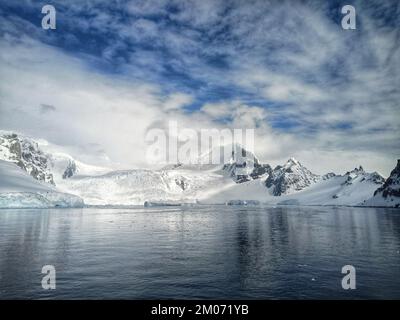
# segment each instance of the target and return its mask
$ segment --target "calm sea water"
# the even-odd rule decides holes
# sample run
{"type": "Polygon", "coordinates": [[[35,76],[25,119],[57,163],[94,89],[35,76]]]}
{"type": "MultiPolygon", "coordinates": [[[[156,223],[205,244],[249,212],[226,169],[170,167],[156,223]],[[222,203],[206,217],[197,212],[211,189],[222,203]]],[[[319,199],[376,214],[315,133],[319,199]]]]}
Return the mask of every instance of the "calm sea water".
{"type": "Polygon", "coordinates": [[[121,298],[125,299],[174,298],[284,299],[337,298],[380,298],[400,299],[400,210],[388,209],[312,207],[280,207],[274,208],[252,207],[201,206],[184,208],[179,207],[119,209],[0,210],[0,299],[17,298],[42,299],[63,298],[67,299],[86,298],[121,298]],[[57,278],[56,290],[43,290],[41,286],[41,270],[43,265],[55,265],[57,278]],[[341,286],[341,267],[349,264],[356,268],[356,290],[343,290],[341,286]]]}

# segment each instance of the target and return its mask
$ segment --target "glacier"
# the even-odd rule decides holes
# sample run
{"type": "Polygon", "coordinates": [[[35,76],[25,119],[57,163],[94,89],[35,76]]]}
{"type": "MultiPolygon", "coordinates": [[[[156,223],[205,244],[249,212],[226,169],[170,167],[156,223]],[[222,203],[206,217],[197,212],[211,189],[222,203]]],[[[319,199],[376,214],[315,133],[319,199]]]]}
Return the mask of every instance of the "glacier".
{"type": "Polygon", "coordinates": [[[0,160],[0,208],[55,208],[78,207],[84,207],[84,201],[78,196],[58,191],[55,187],[48,183],[42,182],[35,179],[25,171],[13,163],[0,160]]]}

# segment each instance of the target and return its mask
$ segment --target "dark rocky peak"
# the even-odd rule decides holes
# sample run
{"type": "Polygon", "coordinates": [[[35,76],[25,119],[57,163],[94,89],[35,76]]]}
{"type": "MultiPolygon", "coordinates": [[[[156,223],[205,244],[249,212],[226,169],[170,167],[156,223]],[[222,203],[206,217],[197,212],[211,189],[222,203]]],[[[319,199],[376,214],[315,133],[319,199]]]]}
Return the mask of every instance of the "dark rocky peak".
{"type": "Polygon", "coordinates": [[[299,191],[312,184],[319,180],[321,178],[319,176],[314,174],[300,163],[300,162],[293,158],[291,158],[283,165],[279,165],[274,168],[267,178],[265,182],[266,187],[270,189],[272,194],[276,196],[289,193],[293,191],[299,191]]]}
{"type": "Polygon", "coordinates": [[[392,197],[400,197],[400,158],[399,160],[398,158],[396,167],[392,170],[390,175],[383,185],[374,192],[374,196],[381,194],[383,198],[392,197]]]}
{"type": "Polygon", "coordinates": [[[39,147],[37,143],[32,139],[20,136],[14,133],[0,135],[0,148],[4,151],[8,152],[1,152],[1,160],[13,162],[28,173],[34,178],[40,181],[43,181],[54,185],[53,175],[50,172],[50,164],[49,155],[45,154],[39,147]]]}
{"type": "Polygon", "coordinates": [[[322,179],[325,180],[332,179],[330,178],[336,177],[336,174],[332,172],[330,172],[322,176],[322,179]]]}

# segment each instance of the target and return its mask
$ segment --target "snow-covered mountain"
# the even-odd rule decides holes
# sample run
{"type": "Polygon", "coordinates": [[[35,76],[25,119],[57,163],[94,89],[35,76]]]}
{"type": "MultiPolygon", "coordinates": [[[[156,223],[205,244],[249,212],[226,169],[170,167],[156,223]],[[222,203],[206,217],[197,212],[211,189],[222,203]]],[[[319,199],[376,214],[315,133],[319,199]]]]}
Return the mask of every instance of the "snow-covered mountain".
{"type": "Polygon", "coordinates": [[[58,146],[54,146],[43,140],[36,140],[32,138],[5,131],[0,131],[0,160],[13,162],[37,180],[47,182],[56,186],[61,179],[68,179],[75,175],[91,175],[103,174],[110,171],[111,169],[95,165],[89,165],[75,159],[67,153],[60,151],[58,146]]]}
{"type": "Polygon", "coordinates": [[[0,207],[71,207],[76,207],[83,206],[83,200],[77,196],[73,195],[76,192],[66,193],[59,187],[64,180],[80,173],[92,175],[99,174],[109,171],[105,168],[88,165],[74,159],[66,153],[60,152],[47,142],[43,140],[36,140],[29,137],[6,131],[0,131],[0,207]]]}
{"type": "Polygon", "coordinates": [[[235,182],[240,183],[260,178],[271,173],[271,169],[270,165],[266,164],[261,164],[257,157],[253,153],[248,151],[241,146],[237,144],[232,147],[232,155],[229,162],[223,165],[222,170],[230,176],[235,182]]]}
{"type": "Polygon", "coordinates": [[[24,170],[13,163],[0,160],[0,208],[43,208],[66,207],[82,207],[84,204],[82,199],[75,195],[59,192],[51,183],[47,183],[39,180],[30,175],[24,170]]]}
{"type": "Polygon", "coordinates": [[[267,164],[261,164],[257,157],[251,152],[247,150],[237,143],[233,145],[226,145],[214,148],[203,154],[192,164],[175,164],[166,166],[162,169],[167,170],[183,169],[197,171],[220,171],[220,173],[229,177],[234,181],[240,183],[260,178],[271,172],[271,167],[267,164]]]}
{"type": "Polygon", "coordinates": [[[376,172],[371,173],[365,172],[361,166],[343,175],[326,175],[316,181],[308,187],[302,189],[301,191],[289,194],[282,198],[282,200],[277,202],[279,204],[291,204],[314,205],[340,205],[355,206],[359,205],[375,191],[380,186],[384,183],[384,178],[376,172]]]}
{"type": "Polygon", "coordinates": [[[50,164],[49,157],[43,151],[39,149],[38,143],[29,138],[23,137],[13,133],[0,132],[0,160],[8,161],[14,163],[37,180],[47,182],[54,185],[53,175],[50,171],[50,164]]]}
{"type": "Polygon", "coordinates": [[[400,159],[398,159],[396,167],[392,171],[388,179],[384,183],[384,184],[375,191],[373,197],[372,197],[364,202],[363,205],[370,206],[396,207],[400,207],[400,159]]]}
{"type": "MultiPolygon", "coordinates": [[[[272,169],[270,165],[261,163],[254,154],[237,145],[233,146],[230,157],[219,164],[204,164],[213,151],[203,155],[198,164],[179,164],[167,166],[160,170],[146,170],[142,169],[115,171],[96,165],[88,165],[74,158],[64,151],[37,140],[9,133],[2,133],[0,137],[0,158],[21,171],[26,171],[26,176],[31,175],[32,180],[49,187],[52,191],[67,194],[73,194],[83,199],[87,205],[142,205],[146,202],[213,203],[247,203],[251,200],[268,204],[333,205],[378,205],[393,206],[394,198],[398,199],[399,170],[398,166],[387,181],[376,172],[368,173],[361,166],[342,175],[337,175],[332,172],[322,176],[313,173],[293,157],[284,164],[272,169]],[[385,199],[383,204],[376,199],[385,199]],[[246,200],[241,202],[236,200],[246,200]]],[[[0,173],[0,182],[7,170],[12,167],[5,167],[0,173]]],[[[22,184],[18,184],[23,192],[22,184]]],[[[16,201],[22,201],[20,196],[16,201]]]]}
{"type": "Polygon", "coordinates": [[[319,176],[314,174],[294,158],[290,158],[283,166],[278,166],[272,170],[265,182],[266,187],[271,191],[274,196],[280,196],[283,194],[287,194],[301,190],[320,180],[319,176]]]}
{"type": "Polygon", "coordinates": [[[357,206],[370,197],[378,187],[382,185],[384,180],[381,176],[375,173],[368,173],[363,170],[356,169],[343,175],[336,175],[330,174],[320,177],[309,172],[305,167],[299,169],[299,164],[292,164],[298,162],[293,159],[288,161],[286,168],[293,166],[298,170],[292,170],[298,174],[294,175],[290,172],[286,178],[287,172],[281,167],[277,169],[286,173],[283,178],[273,181],[270,187],[266,189],[266,180],[260,179],[250,181],[240,184],[236,184],[226,188],[204,200],[206,203],[222,203],[238,199],[250,201],[258,201],[262,203],[277,205],[336,205],[357,206]],[[275,190],[282,186],[285,186],[285,192],[280,195],[274,194],[275,190]]]}

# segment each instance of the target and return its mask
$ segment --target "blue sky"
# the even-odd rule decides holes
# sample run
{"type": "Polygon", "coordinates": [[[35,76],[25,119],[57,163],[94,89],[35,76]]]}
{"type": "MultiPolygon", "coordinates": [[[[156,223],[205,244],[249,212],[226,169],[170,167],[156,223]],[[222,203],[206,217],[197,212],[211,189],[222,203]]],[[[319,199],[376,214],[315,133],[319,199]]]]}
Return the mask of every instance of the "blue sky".
{"type": "Polygon", "coordinates": [[[169,119],[176,119],[185,127],[253,127],[257,129],[256,151],[264,161],[277,163],[293,155],[320,173],[331,168],[339,172],[360,164],[387,174],[400,156],[399,132],[400,68],[400,6],[398,1],[219,1],[215,0],[191,1],[176,0],[118,1],[73,0],[67,1],[0,1],[1,67],[4,80],[0,86],[2,97],[0,127],[46,138],[52,142],[103,154],[127,165],[142,165],[139,153],[128,151],[143,149],[143,143],[129,137],[140,137],[148,126],[160,125],[169,119]],[[340,21],[343,16],[340,11],[344,4],[351,4],[357,9],[357,30],[342,30],[340,21]],[[44,4],[53,4],[57,11],[57,30],[41,29],[41,9],[44,4]],[[114,143],[120,137],[129,142],[130,148],[114,143]],[[99,129],[99,123],[106,123],[108,127],[99,129]]]}

